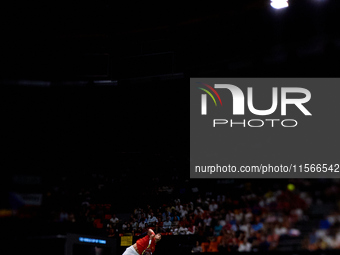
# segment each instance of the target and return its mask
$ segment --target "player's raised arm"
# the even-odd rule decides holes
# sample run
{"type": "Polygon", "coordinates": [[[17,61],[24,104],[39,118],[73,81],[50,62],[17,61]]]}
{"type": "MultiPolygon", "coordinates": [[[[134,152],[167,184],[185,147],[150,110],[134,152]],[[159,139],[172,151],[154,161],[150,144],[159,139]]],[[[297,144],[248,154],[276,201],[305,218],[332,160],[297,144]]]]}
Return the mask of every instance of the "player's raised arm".
{"type": "Polygon", "coordinates": [[[154,232],[152,229],[148,229],[148,235],[150,239],[150,240],[154,238],[155,237],[155,233],[154,232]]]}

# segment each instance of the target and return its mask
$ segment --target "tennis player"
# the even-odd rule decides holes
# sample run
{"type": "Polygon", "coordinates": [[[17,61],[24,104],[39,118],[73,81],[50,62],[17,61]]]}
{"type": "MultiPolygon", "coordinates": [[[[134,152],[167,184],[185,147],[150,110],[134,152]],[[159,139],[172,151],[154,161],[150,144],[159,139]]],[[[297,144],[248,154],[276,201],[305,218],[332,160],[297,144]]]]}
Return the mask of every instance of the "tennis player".
{"type": "Polygon", "coordinates": [[[152,255],[152,254],[155,250],[156,243],[161,240],[161,235],[159,234],[155,234],[153,230],[149,229],[148,230],[147,235],[144,237],[137,240],[136,243],[128,247],[123,254],[124,255],[152,255]]]}

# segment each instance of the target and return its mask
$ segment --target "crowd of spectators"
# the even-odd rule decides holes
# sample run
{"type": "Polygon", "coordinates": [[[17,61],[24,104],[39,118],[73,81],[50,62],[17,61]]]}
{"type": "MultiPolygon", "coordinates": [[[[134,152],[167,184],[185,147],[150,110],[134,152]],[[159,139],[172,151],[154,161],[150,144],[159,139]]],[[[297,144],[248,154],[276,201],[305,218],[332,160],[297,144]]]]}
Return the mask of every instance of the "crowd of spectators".
{"type": "Polygon", "coordinates": [[[93,219],[93,223],[96,228],[105,229],[109,237],[128,235],[139,235],[144,233],[150,228],[164,235],[196,235],[199,242],[199,251],[204,252],[229,251],[262,251],[275,250],[281,238],[290,237],[296,237],[300,235],[300,231],[294,227],[294,223],[304,219],[304,214],[312,200],[305,193],[293,192],[287,189],[266,192],[262,194],[251,193],[251,187],[244,188],[244,194],[239,194],[238,198],[232,198],[223,194],[214,196],[210,194],[203,196],[197,194],[192,201],[182,201],[178,198],[172,201],[154,206],[136,207],[128,218],[119,218],[114,214],[110,214],[110,208],[106,208],[107,213],[102,213],[101,218],[93,219]]]}
{"type": "Polygon", "coordinates": [[[309,234],[305,243],[306,247],[305,248],[311,251],[333,249],[340,249],[340,206],[339,202],[335,203],[333,202],[338,201],[340,189],[338,185],[333,184],[329,186],[325,189],[324,195],[327,196],[317,201],[317,206],[321,209],[321,213],[325,213],[324,217],[318,220],[318,226],[309,234]],[[324,201],[327,200],[334,203],[330,203],[331,207],[330,209],[324,208],[322,201],[324,201]]]}
{"type": "Polygon", "coordinates": [[[310,234],[308,238],[308,248],[310,251],[330,249],[340,249],[340,216],[339,212],[333,212],[332,214],[328,215],[326,219],[321,220],[319,226],[320,224],[319,229],[315,230],[311,233],[310,234]]]}
{"type": "MultiPolygon", "coordinates": [[[[198,242],[192,252],[241,251],[264,251],[275,250],[279,245],[281,240],[288,238],[298,238],[301,234],[299,228],[295,227],[295,223],[303,221],[307,222],[311,204],[318,204],[322,207],[323,202],[335,203],[338,192],[338,182],[329,187],[321,187],[328,196],[318,197],[321,191],[311,192],[303,187],[316,187],[307,182],[296,181],[295,186],[291,184],[276,188],[259,189],[256,183],[246,183],[240,188],[235,189],[237,194],[229,192],[217,194],[210,192],[197,192],[201,187],[194,188],[190,196],[184,196],[178,187],[169,185],[161,185],[153,187],[151,191],[152,197],[156,194],[162,197],[151,204],[147,204],[148,199],[143,200],[146,205],[136,207],[127,214],[115,214],[116,208],[111,204],[95,204],[91,192],[84,190],[80,191],[82,199],[79,209],[66,211],[63,207],[54,213],[54,221],[61,222],[86,222],[106,233],[110,238],[125,235],[140,235],[146,232],[148,228],[152,228],[155,232],[165,235],[196,235],[198,242]]],[[[303,243],[303,247],[310,250],[329,249],[340,249],[340,207],[320,220],[319,229],[314,230],[303,243]]]]}
{"type": "MultiPolygon", "coordinates": [[[[247,181],[233,181],[205,180],[205,182],[187,180],[175,171],[168,171],[165,176],[154,177],[144,176],[143,171],[127,184],[128,175],[124,176],[128,170],[121,172],[120,176],[109,177],[101,174],[93,174],[87,177],[68,177],[55,181],[56,185],[50,185],[43,199],[43,212],[38,216],[57,223],[64,222],[86,224],[110,237],[118,237],[124,235],[132,235],[137,236],[145,233],[149,227],[164,235],[192,235],[198,241],[192,252],[238,251],[267,251],[277,249],[282,241],[288,238],[299,238],[302,234],[296,224],[302,221],[308,222],[308,217],[311,205],[324,202],[334,203],[339,200],[337,187],[340,183],[334,181],[334,185],[330,187],[328,182],[303,180],[288,180],[272,182],[251,180],[247,181]],[[125,185],[127,190],[136,187],[130,200],[120,194],[125,185]],[[141,183],[148,178],[148,185],[133,185],[141,183]],[[320,197],[324,192],[331,194],[325,197],[320,197]]],[[[310,250],[332,248],[340,248],[340,209],[328,215],[322,222],[320,228],[311,233],[305,247],[310,250]]]]}

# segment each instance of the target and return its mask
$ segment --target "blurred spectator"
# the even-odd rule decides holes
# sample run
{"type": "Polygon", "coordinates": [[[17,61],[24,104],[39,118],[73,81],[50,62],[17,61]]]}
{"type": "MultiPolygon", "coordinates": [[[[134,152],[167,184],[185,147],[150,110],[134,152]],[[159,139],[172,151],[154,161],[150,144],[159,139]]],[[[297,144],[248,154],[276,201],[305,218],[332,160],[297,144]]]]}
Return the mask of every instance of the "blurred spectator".
{"type": "Polygon", "coordinates": [[[146,218],[144,212],[143,214],[142,212],[141,217],[139,222],[141,222],[148,223],[148,219],[146,218]]]}
{"type": "Polygon", "coordinates": [[[199,242],[200,241],[196,241],[196,245],[193,247],[191,252],[194,253],[198,253],[202,252],[202,248],[199,242]]]}
{"type": "Polygon", "coordinates": [[[209,210],[210,212],[214,212],[218,209],[218,205],[213,198],[212,201],[209,206],[209,210]]]}
{"type": "Polygon", "coordinates": [[[206,227],[210,227],[211,225],[212,218],[211,217],[209,213],[207,213],[204,219],[204,226],[206,227]]]}
{"type": "Polygon", "coordinates": [[[131,224],[132,229],[135,231],[136,231],[138,227],[138,223],[136,219],[137,218],[133,218],[133,220],[131,224]]]}
{"type": "Polygon", "coordinates": [[[172,226],[170,230],[170,232],[174,235],[178,235],[178,229],[179,228],[175,227],[172,226]]]}
{"type": "Polygon", "coordinates": [[[165,232],[163,230],[163,220],[162,222],[161,217],[162,216],[158,217],[158,220],[156,224],[156,231],[157,233],[161,232],[165,232]]]}
{"type": "Polygon", "coordinates": [[[158,221],[158,220],[154,215],[152,212],[149,216],[148,222],[147,220],[148,225],[153,226],[155,226],[158,221]]]}
{"type": "Polygon", "coordinates": [[[131,222],[129,223],[133,222],[134,216],[134,214],[130,214],[130,219],[129,217],[128,222],[131,222]]]}
{"type": "Polygon", "coordinates": [[[218,224],[216,226],[215,224],[214,231],[214,236],[219,236],[221,232],[222,228],[222,226],[218,224]]]}
{"type": "Polygon", "coordinates": [[[180,220],[180,218],[177,214],[177,211],[175,211],[173,216],[171,218],[172,225],[177,227],[180,220]]]}
{"type": "Polygon", "coordinates": [[[145,225],[143,229],[142,228],[142,233],[147,233],[148,229],[149,229],[149,227],[147,223],[145,223],[145,225]]]}
{"type": "Polygon", "coordinates": [[[62,208],[60,213],[59,220],[61,222],[68,221],[69,217],[67,212],[62,208]]]}
{"type": "Polygon", "coordinates": [[[119,219],[117,218],[115,214],[113,214],[111,220],[110,218],[110,222],[115,226],[118,222],[119,224],[119,219]]]}
{"type": "Polygon", "coordinates": [[[196,234],[196,227],[193,225],[192,225],[188,227],[187,230],[186,234],[189,235],[196,234]]]}
{"type": "Polygon", "coordinates": [[[76,221],[75,216],[73,212],[70,212],[69,216],[68,214],[68,221],[73,222],[75,222],[76,221]]]}
{"type": "Polygon", "coordinates": [[[187,205],[184,205],[181,209],[180,211],[179,209],[180,217],[182,218],[186,216],[188,212],[188,210],[189,210],[187,205]]]}
{"type": "Polygon", "coordinates": [[[239,245],[238,251],[241,252],[250,252],[252,247],[251,244],[252,243],[249,243],[246,237],[245,237],[241,239],[239,245]]]}
{"type": "Polygon", "coordinates": [[[122,225],[122,227],[121,227],[124,232],[125,230],[128,226],[128,222],[126,220],[122,225]]]}
{"type": "Polygon", "coordinates": [[[130,223],[127,223],[126,228],[122,230],[124,230],[124,233],[132,233],[133,231],[132,227],[131,227],[130,223]]]}
{"type": "Polygon", "coordinates": [[[183,223],[179,223],[178,234],[181,235],[186,235],[187,233],[187,228],[184,227],[183,223]]]}
{"type": "Polygon", "coordinates": [[[169,232],[172,225],[172,223],[169,216],[167,217],[167,221],[164,221],[163,224],[163,228],[164,232],[169,232]]]}
{"type": "Polygon", "coordinates": [[[162,221],[166,221],[168,217],[169,215],[170,217],[170,214],[166,208],[164,208],[164,210],[162,214],[162,221]]]}
{"type": "Polygon", "coordinates": [[[195,209],[194,214],[197,215],[205,213],[204,212],[204,210],[199,206],[195,209]]]}
{"type": "Polygon", "coordinates": [[[284,235],[288,233],[288,231],[286,227],[285,228],[281,222],[280,224],[276,224],[275,228],[274,232],[275,230],[275,234],[279,236],[284,235]]]}
{"type": "Polygon", "coordinates": [[[144,229],[145,227],[145,222],[144,221],[140,221],[139,225],[138,223],[138,228],[144,229]]]}

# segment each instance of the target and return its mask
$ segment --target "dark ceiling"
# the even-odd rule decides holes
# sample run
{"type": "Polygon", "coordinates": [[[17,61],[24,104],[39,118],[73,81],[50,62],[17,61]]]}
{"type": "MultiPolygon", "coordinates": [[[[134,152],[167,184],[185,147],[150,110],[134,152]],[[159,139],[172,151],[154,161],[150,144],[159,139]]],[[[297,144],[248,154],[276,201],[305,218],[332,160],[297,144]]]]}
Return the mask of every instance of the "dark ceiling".
{"type": "Polygon", "coordinates": [[[290,7],[279,11],[271,8],[268,1],[235,1],[226,5],[199,5],[186,6],[163,2],[158,5],[147,5],[117,4],[112,1],[43,3],[13,2],[5,4],[1,10],[1,38],[0,57],[2,85],[24,84],[35,85],[44,84],[35,81],[45,81],[49,84],[67,86],[91,83],[96,80],[114,80],[118,82],[113,90],[99,90],[95,93],[90,90],[41,90],[37,88],[27,87],[4,93],[3,115],[7,128],[3,135],[9,141],[5,144],[9,166],[16,164],[29,165],[40,164],[44,167],[49,162],[61,167],[67,161],[73,161],[72,167],[104,166],[110,162],[115,151],[144,150],[151,146],[153,150],[188,151],[189,102],[188,97],[189,77],[297,77],[338,76],[338,65],[340,57],[339,11],[340,1],[295,0],[290,2],[290,7]],[[177,102],[172,104],[174,96],[177,102]],[[40,147],[36,152],[34,146],[40,147]]]}
{"type": "MultiPolygon", "coordinates": [[[[6,67],[1,77],[5,79],[84,79],[82,78],[124,80],[134,78],[179,73],[189,77],[195,75],[260,75],[264,76],[275,75],[283,76],[280,65],[290,68],[291,64],[301,61],[309,63],[311,57],[316,63],[336,61],[339,50],[339,1],[323,0],[290,0],[289,8],[275,11],[269,4],[269,0],[235,1],[224,4],[176,4],[172,2],[161,2],[152,4],[108,1],[99,1],[60,1],[56,3],[44,2],[13,2],[5,4],[1,11],[2,36],[1,63],[6,67]],[[272,69],[274,63],[275,69],[267,72],[268,66],[272,69]]],[[[319,75],[335,75],[331,69],[335,66],[330,64],[319,75]]],[[[306,76],[307,72],[295,73],[296,66],[287,74],[291,76],[299,75],[306,76]]]]}

